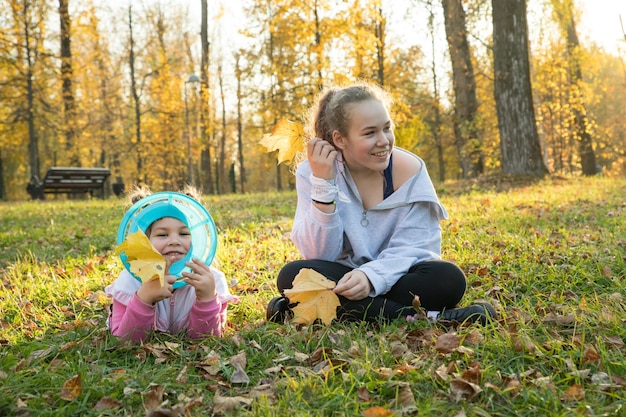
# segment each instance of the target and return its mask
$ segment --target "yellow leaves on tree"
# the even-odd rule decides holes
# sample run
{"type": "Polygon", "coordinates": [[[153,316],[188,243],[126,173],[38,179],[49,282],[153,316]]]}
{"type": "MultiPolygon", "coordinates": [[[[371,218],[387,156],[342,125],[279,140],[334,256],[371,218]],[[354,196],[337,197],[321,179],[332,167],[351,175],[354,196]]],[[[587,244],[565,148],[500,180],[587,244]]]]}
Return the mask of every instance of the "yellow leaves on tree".
{"type": "Polygon", "coordinates": [[[157,251],[143,231],[139,230],[137,232],[128,234],[126,240],[119,245],[116,249],[116,255],[125,252],[130,265],[130,269],[133,274],[141,279],[142,283],[152,280],[160,280],[161,286],[164,286],[164,278],[166,267],[166,259],[157,251]]]}
{"type": "Polygon", "coordinates": [[[290,303],[300,303],[293,308],[294,316],[294,322],[300,324],[308,324],[313,323],[316,319],[320,319],[325,325],[329,325],[336,316],[336,310],[340,303],[338,297],[332,290],[337,284],[312,269],[303,268],[295,278],[293,282],[293,288],[285,290],[285,296],[289,299],[290,303]]]}
{"type": "Polygon", "coordinates": [[[278,163],[285,162],[291,162],[297,153],[304,150],[304,129],[302,124],[285,119],[281,119],[275,126],[270,134],[265,134],[259,142],[262,145],[270,152],[278,150],[278,163]]]}

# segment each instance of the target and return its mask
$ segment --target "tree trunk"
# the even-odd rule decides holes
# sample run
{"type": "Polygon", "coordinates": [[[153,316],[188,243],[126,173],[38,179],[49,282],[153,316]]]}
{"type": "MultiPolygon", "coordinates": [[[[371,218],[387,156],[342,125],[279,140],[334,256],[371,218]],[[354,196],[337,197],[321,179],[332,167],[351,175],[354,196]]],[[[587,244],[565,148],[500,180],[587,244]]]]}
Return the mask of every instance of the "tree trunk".
{"type": "Polygon", "coordinates": [[[580,47],[573,15],[573,4],[570,2],[563,3],[559,1],[554,6],[560,24],[567,40],[567,52],[571,90],[571,98],[575,129],[573,133],[577,142],[583,175],[589,176],[597,174],[596,161],[586,108],[582,92],[582,84],[583,80],[582,71],[580,63],[580,47]]]}
{"type": "Polygon", "coordinates": [[[136,80],[135,65],[134,40],[133,35],[132,6],[129,6],[128,11],[129,39],[129,60],[131,83],[131,92],[133,100],[135,117],[135,129],[136,143],[135,141],[136,154],[137,182],[145,182],[145,173],[143,173],[143,159],[141,132],[141,120],[140,99],[136,80]],[[143,179],[141,178],[143,174],[143,179]]]}
{"type": "Polygon", "coordinates": [[[494,92],[496,105],[502,157],[502,173],[538,176],[544,176],[548,171],[543,161],[535,119],[530,78],[526,6],[526,0],[492,0],[494,52],[494,92]]]}
{"type": "Polygon", "coordinates": [[[29,141],[28,145],[29,157],[29,163],[31,174],[31,178],[36,177],[39,181],[40,177],[40,168],[39,147],[38,138],[35,127],[34,89],[33,80],[34,65],[33,60],[33,56],[34,52],[31,46],[31,37],[29,27],[29,8],[30,2],[26,1],[23,4],[25,52],[27,64],[26,73],[27,107],[27,115],[28,133],[29,141]]]}
{"type": "Polygon", "coordinates": [[[438,177],[441,182],[445,181],[445,168],[444,151],[441,134],[443,124],[441,116],[440,105],[440,99],[438,85],[438,81],[436,61],[434,19],[434,14],[432,4],[429,3],[429,15],[428,26],[431,37],[431,51],[432,53],[431,68],[433,84],[433,101],[434,123],[431,124],[431,128],[437,152],[438,168],[438,177]]]}
{"type": "Polygon", "coordinates": [[[64,113],[65,147],[67,154],[68,161],[70,166],[80,166],[80,152],[76,142],[76,122],[75,101],[72,84],[73,80],[73,71],[71,45],[71,19],[69,13],[69,0],[59,0],[60,32],[61,48],[60,46],[61,62],[62,97],[64,113]]]}
{"type": "MultiPolygon", "coordinates": [[[[225,100],[225,96],[223,88],[223,79],[222,68],[221,63],[218,67],[218,75],[220,95],[222,110],[222,128],[220,144],[219,170],[221,178],[226,178],[225,163],[226,156],[225,153],[226,131],[226,117],[225,100]]],[[[226,184],[224,180],[218,185],[218,189],[221,194],[225,193],[226,189],[226,184]]]]}
{"type": "Polygon", "coordinates": [[[200,95],[201,99],[200,110],[200,118],[201,140],[203,148],[201,154],[201,162],[203,177],[201,181],[203,191],[212,194],[215,192],[213,181],[213,177],[211,159],[211,147],[208,122],[210,120],[209,113],[209,74],[208,70],[209,62],[209,48],[210,44],[208,40],[208,4],[207,0],[201,0],[201,52],[201,60],[200,77],[201,81],[200,88],[200,95]]]}
{"type": "Polygon", "coordinates": [[[383,14],[382,7],[378,6],[376,10],[375,30],[376,44],[377,72],[378,82],[380,86],[385,86],[384,67],[384,59],[385,37],[385,20],[383,14]]]}
{"type": "Polygon", "coordinates": [[[245,193],[245,184],[246,180],[243,149],[242,114],[242,91],[241,89],[242,73],[240,66],[240,55],[237,55],[235,60],[236,66],[235,71],[237,82],[237,130],[238,152],[238,158],[240,170],[239,175],[240,189],[241,193],[245,193]]]}
{"type": "Polygon", "coordinates": [[[454,125],[455,141],[461,165],[463,178],[473,178],[483,173],[484,169],[484,159],[477,125],[476,116],[478,109],[478,103],[476,91],[476,85],[466,27],[465,14],[463,7],[462,0],[442,0],[445,20],[445,28],[453,74],[453,86],[455,95],[454,118],[454,125]]]}
{"type": "Polygon", "coordinates": [[[4,182],[4,171],[2,155],[2,151],[0,148],[0,200],[6,200],[7,196],[5,187],[4,182]]]}

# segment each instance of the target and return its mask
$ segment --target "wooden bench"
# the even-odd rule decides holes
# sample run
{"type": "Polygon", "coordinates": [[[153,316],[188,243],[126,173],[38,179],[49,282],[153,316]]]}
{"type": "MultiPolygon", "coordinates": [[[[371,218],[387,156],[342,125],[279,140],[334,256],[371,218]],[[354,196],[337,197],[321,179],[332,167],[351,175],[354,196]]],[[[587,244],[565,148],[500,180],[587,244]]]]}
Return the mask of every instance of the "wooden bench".
{"type": "Polygon", "coordinates": [[[44,199],[45,194],[74,194],[89,193],[92,197],[96,190],[103,199],[105,195],[104,189],[106,181],[110,175],[110,170],[107,168],[50,167],[41,183],[38,178],[32,177],[27,187],[27,190],[33,199],[44,199]]]}

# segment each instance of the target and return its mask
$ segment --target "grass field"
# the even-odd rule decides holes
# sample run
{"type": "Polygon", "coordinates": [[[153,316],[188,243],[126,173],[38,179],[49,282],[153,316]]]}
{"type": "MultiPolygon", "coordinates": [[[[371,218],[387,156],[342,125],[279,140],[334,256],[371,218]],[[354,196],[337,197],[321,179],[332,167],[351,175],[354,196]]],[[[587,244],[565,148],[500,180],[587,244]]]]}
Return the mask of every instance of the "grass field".
{"type": "Polygon", "coordinates": [[[439,186],[439,193],[451,216],[443,224],[443,258],[456,262],[466,273],[469,285],[465,301],[487,300],[495,305],[500,319],[485,327],[473,325],[451,328],[420,320],[413,322],[402,320],[377,326],[336,324],[301,328],[264,322],[265,303],[276,294],[274,280],[282,264],[299,257],[289,237],[295,201],[294,192],[204,198],[218,226],[221,269],[237,283],[232,289],[241,299],[231,307],[226,337],[191,341],[179,336],[156,334],[142,344],[125,344],[108,335],[105,323],[109,303],[102,291],[122,269],[113,252],[117,227],[125,209],[120,200],[0,203],[0,416],[202,416],[215,415],[256,416],[626,416],[626,179],[549,179],[526,185],[505,182],[439,186]]]}

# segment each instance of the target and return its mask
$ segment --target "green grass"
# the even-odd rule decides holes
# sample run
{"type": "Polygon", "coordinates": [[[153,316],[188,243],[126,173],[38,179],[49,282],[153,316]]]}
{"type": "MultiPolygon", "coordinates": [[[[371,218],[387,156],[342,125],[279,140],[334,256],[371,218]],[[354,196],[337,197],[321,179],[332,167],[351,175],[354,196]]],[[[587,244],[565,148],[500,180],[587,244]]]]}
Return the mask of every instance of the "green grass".
{"type": "Polygon", "coordinates": [[[626,371],[626,180],[598,179],[549,179],[529,184],[476,184],[472,187],[444,184],[439,193],[451,216],[443,225],[443,258],[455,261],[467,274],[469,284],[465,302],[484,299],[496,305],[500,319],[491,325],[444,328],[425,321],[400,321],[376,326],[339,324],[302,328],[264,323],[265,303],[276,293],[274,280],[282,264],[299,256],[289,237],[296,196],[292,192],[204,198],[220,230],[219,261],[227,276],[235,279],[240,302],[231,306],[227,337],[190,341],[181,336],[157,334],[142,344],[124,344],[109,335],[104,324],[109,305],[102,288],[114,280],[122,267],[112,253],[118,224],[125,210],[122,200],[0,203],[0,416],[144,416],[157,407],[171,412],[163,415],[308,416],[428,415],[439,416],[601,416],[626,415],[625,385],[626,371]],[[233,383],[232,356],[245,354],[248,383],[233,383]],[[65,396],[63,385],[79,374],[80,394],[65,396]],[[460,338],[449,350],[439,347],[448,332],[460,338]]]}

